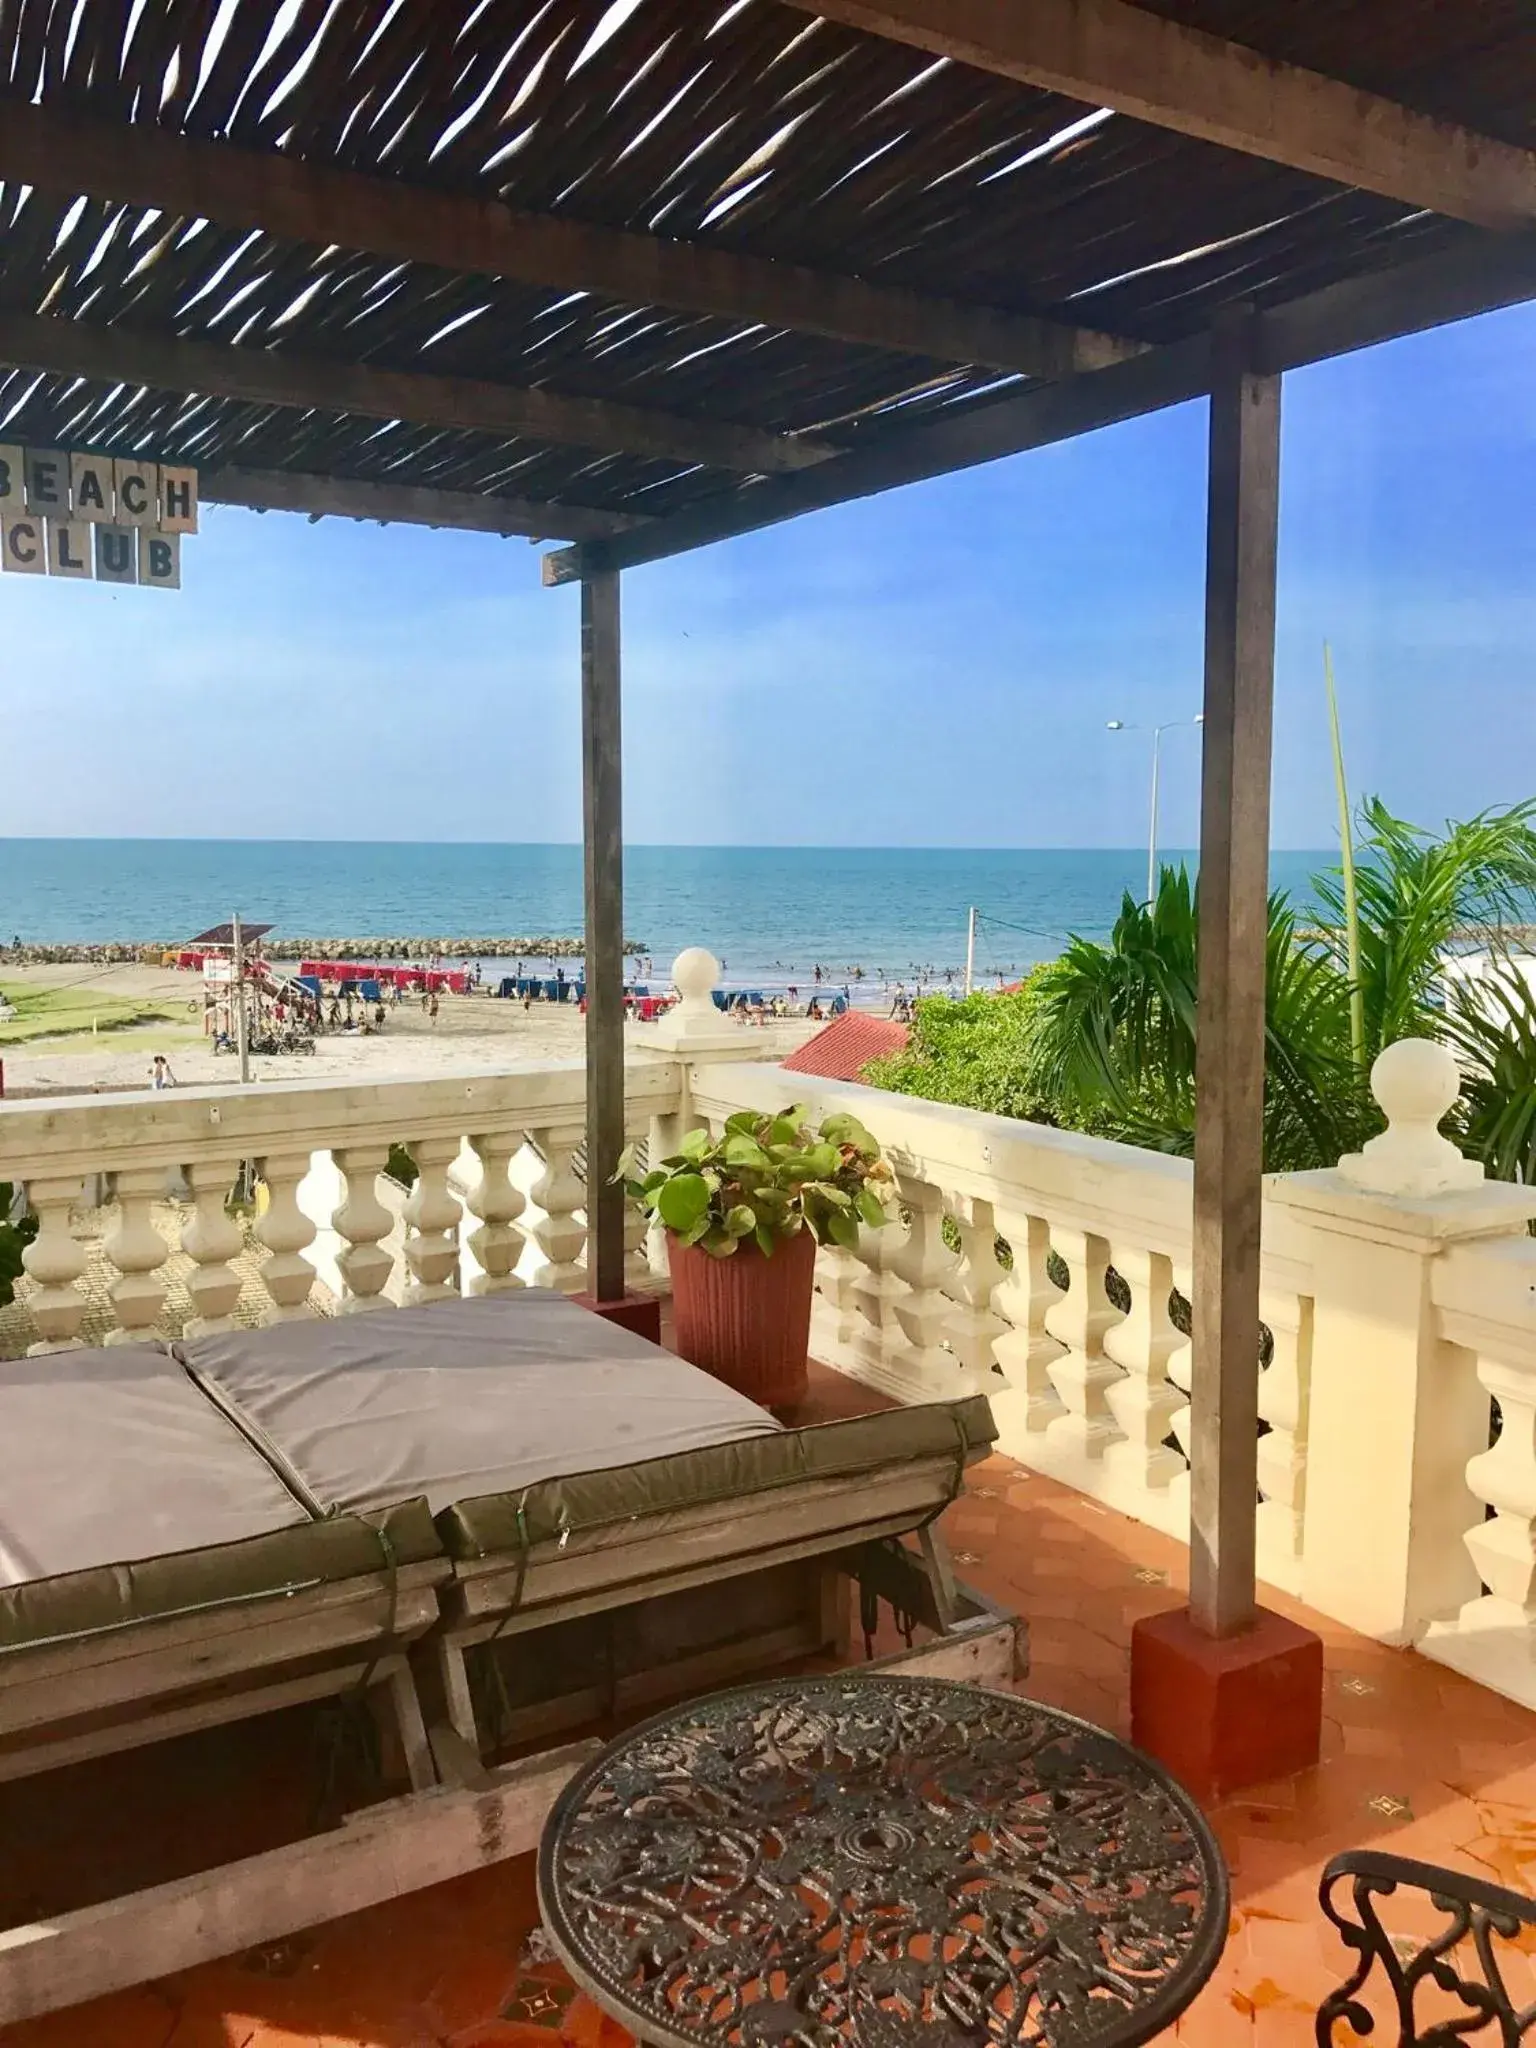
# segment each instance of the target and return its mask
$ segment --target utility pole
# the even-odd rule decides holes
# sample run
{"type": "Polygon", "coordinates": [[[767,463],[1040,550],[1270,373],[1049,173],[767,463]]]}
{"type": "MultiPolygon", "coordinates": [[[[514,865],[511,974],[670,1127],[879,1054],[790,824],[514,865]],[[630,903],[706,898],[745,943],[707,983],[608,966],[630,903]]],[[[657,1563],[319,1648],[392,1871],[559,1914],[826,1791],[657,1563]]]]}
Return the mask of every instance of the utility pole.
{"type": "Polygon", "coordinates": [[[248,1025],[244,986],[244,946],[241,920],[237,912],[231,919],[232,941],[232,1001],[234,1005],[235,1023],[241,1083],[248,1083],[250,1079],[248,1025]]]}
{"type": "Polygon", "coordinates": [[[969,911],[964,991],[968,998],[973,992],[977,910],[973,905],[969,911]]]}

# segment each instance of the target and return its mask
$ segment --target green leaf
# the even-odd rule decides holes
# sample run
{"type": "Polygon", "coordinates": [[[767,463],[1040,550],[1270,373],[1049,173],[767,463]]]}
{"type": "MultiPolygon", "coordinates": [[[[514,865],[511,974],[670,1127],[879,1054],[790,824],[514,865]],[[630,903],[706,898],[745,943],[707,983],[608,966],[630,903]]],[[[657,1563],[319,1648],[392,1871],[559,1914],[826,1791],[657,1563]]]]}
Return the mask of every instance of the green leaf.
{"type": "Polygon", "coordinates": [[[855,1117],[847,1113],[838,1113],[824,1120],[820,1133],[823,1138],[836,1145],[854,1145],[865,1157],[876,1158],[880,1156],[878,1143],[864,1125],[855,1117]]]}
{"type": "Polygon", "coordinates": [[[732,1207],[727,1212],[724,1219],[724,1228],[731,1237],[739,1239],[753,1234],[757,1226],[757,1219],[753,1210],[749,1207],[743,1204],[732,1207]]]}
{"type": "Polygon", "coordinates": [[[713,1227],[711,1217],[707,1213],[702,1216],[686,1231],[679,1234],[679,1241],[686,1246],[696,1244],[710,1232],[713,1227]]]}
{"type": "Polygon", "coordinates": [[[766,1171],[772,1166],[768,1155],[754,1137],[742,1133],[727,1137],[723,1149],[723,1157],[727,1165],[735,1167],[747,1167],[766,1171]]]}
{"type": "Polygon", "coordinates": [[[764,1120],[758,1113],[748,1110],[735,1112],[727,1118],[724,1125],[724,1131],[727,1136],[744,1135],[757,1139],[760,1135],[760,1128],[764,1120]]]}
{"type": "Polygon", "coordinates": [[[824,1242],[828,1240],[845,1249],[852,1251],[858,1248],[859,1234],[857,1221],[850,1212],[842,1210],[831,1210],[826,1215],[824,1228],[825,1232],[824,1242]]]}
{"type": "Polygon", "coordinates": [[[709,1230],[702,1240],[704,1250],[711,1256],[717,1259],[723,1259],[731,1256],[736,1252],[738,1239],[718,1227],[709,1230]]]}
{"type": "Polygon", "coordinates": [[[610,1184],[629,1183],[635,1179],[638,1162],[638,1147],[634,1143],[623,1148],[620,1154],[610,1184]]]}
{"type": "Polygon", "coordinates": [[[873,1191],[867,1186],[861,1189],[856,1200],[856,1205],[859,1216],[866,1225],[873,1228],[880,1228],[889,1220],[885,1208],[873,1191]]]}
{"type": "Polygon", "coordinates": [[[764,1257],[773,1257],[778,1241],[773,1231],[760,1222],[754,1232],[755,1240],[764,1257]]]}
{"type": "Polygon", "coordinates": [[[821,1181],[806,1183],[803,1193],[813,1194],[835,1208],[843,1209],[852,1208],[854,1198],[833,1184],[821,1181]]]}
{"type": "Polygon", "coordinates": [[[702,1176],[695,1174],[678,1174],[656,1192],[656,1209],[662,1223],[668,1228],[685,1235],[708,1211],[710,1203],[710,1189],[702,1176]]]}
{"type": "Polygon", "coordinates": [[[681,1154],[684,1161],[697,1163],[709,1154],[713,1148],[713,1141],[707,1129],[701,1127],[686,1134],[681,1143],[681,1154]]]}

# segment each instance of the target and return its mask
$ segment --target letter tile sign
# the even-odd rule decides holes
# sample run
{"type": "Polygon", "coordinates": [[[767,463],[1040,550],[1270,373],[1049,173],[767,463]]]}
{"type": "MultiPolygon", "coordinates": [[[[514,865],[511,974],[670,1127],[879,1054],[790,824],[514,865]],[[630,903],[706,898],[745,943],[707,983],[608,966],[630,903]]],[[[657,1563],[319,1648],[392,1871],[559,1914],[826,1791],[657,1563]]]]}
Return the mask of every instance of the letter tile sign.
{"type": "Polygon", "coordinates": [[[198,480],[196,468],[83,452],[0,444],[0,573],[32,574],[170,589],[181,588],[181,537],[198,531],[198,480]]]}

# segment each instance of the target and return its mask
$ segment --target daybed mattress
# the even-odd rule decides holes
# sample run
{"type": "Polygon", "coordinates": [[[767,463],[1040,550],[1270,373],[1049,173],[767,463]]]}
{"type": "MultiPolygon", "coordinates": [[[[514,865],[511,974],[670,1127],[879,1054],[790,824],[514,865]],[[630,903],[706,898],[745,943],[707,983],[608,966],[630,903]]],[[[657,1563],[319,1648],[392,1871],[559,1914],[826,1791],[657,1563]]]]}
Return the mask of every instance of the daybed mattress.
{"type": "Polygon", "coordinates": [[[354,1513],[319,1521],[255,1447],[204,1395],[168,1351],[148,1343],[49,1354],[0,1365],[0,1647],[13,1648],[362,1575],[442,1554],[424,1505],[395,1499],[371,1524],[354,1513]]]}
{"type": "Polygon", "coordinates": [[[586,1531],[816,1480],[848,1479],[920,1457],[954,1456],[957,1488],[965,1459],[991,1443],[996,1432],[985,1397],[906,1408],[800,1430],[783,1430],[767,1412],[698,1369],[550,1291],[531,1289],[475,1300],[213,1336],[176,1347],[191,1373],[249,1429],[300,1492],[335,1512],[372,1512],[407,1493],[426,1495],[448,1555],[463,1560],[526,1552],[542,1542],[569,1543],[586,1531]]]}

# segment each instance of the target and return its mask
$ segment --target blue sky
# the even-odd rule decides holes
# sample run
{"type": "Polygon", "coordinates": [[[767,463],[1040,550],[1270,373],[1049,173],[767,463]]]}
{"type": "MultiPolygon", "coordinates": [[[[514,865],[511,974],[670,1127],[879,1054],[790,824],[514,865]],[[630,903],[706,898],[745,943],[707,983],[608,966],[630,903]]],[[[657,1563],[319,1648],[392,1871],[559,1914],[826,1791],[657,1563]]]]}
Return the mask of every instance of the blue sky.
{"type": "MultiPolygon", "coordinates": [[[[1181,718],[1199,708],[1205,415],[1187,408],[738,541],[625,578],[627,837],[635,843],[1134,846],[1145,831],[1146,740],[1105,723],[1181,718]]],[[[0,834],[576,840],[580,829],[576,596],[539,588],[538,551],[525,542],[207,509],[202,534],[185,544],[180,595],[0,577],[0,698],[6,709],[0,834]]],[[[1333,640],[1353,783],[1425,823],[1536,792],[1536,308],[1528,306],[1315,368],[1287,379],[1273,842],[1282,848],[1328,845],[1335,827],[1321,680],[1321,642],[1333,640]]],[[[1179,732],[1167,738],[1163,843],[1194,843],[1199,740],[1179,732]]]]}

